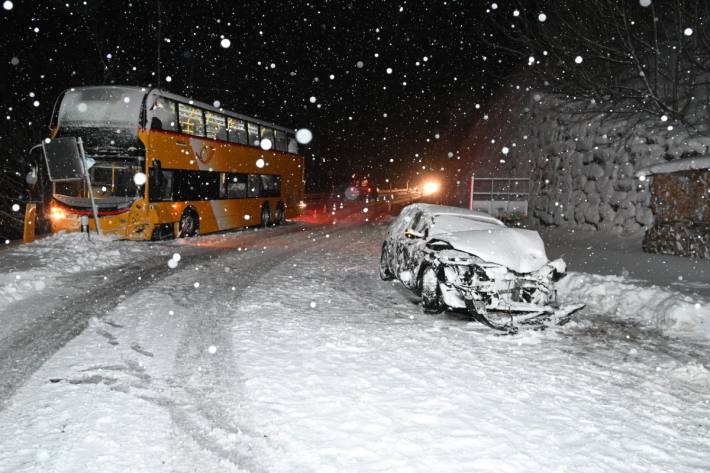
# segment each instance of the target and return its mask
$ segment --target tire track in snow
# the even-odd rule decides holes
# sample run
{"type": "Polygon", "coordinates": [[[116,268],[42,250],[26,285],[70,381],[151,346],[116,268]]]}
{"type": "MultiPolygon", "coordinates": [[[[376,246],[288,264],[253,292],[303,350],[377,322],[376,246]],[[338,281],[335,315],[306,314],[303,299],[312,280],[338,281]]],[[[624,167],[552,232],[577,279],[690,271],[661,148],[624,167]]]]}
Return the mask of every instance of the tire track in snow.
{"type": "Polygon", "coordinates": [[[0,410],[4,409],[12,396],[40,366],[67,343],[86,329],[92,317],[103,317],[127,296],[148,289],[169,276],[185,269],[182,265],[172,270],[165,262],[173,252],[178,251],[188,254],[194,264],[208,261],[227,249],[252,246],[272,238],[287,237],[303,229],[298,225],[288,225],[283,227],[269,229],[264,235],[261,231],[217,234],[189,240],[179,240],[179,245],[171,244],[160,248],[165,252],[157,256],[116,267],[110,267],[83,273],[75,273],[61,278],[62,283],[73,286],[71,294],[48,295],[34,300],[30,304],[26,301],[19,301],[1,312],[6,315],[14,316],[15,311],[29,310],[39,314],[21,326],[3,335],[0,350],[0,410]],[[214,240],[220,241],[218,245],[209,245],[214,240]],[[58,303],[56,297],[65,299],[58,303]]]}
{"type": "MultiPolygon", "coordinates": [[[[195,309],[195,317],[190,318],[179,343],[174,364],[175,382],[188,398],[169,405],[171,418],[177,427],[189,435],[199,447],[212,453],[238,467],[251,472],[263,470],[256,456],[255,447],[269,440],[264,435],[246,429],[229,419],[240,418],[240,392],[230,381],[243,379],[236,364],[232,344],[232,328],[235,322],[233,310],[247,294],[250,287],[287,262],[291,258],[307,249],[311,250],[322,245],[329,240],[322,239],[315,241],[305,239],[283,247],[254,252],[232,261],[228,256],[224,261],[234,265],[237,272],[229,272],[224,279],[211,278],[211,284],[220,283],[209,293],[184,290],[177,304],[195,309]],[[210,295],[214,293],[228,295],[223,300],[214,300],[210,295]],[[230,448],[222,445],[236,443],[238,448],[230,448]]],[[[219,272],[219,261],[214,261],[210,270],[219,272]]],[[[331,229],[330,234],[339,233],[347,229],[331,229]]],[[[273,245],[276,241],[267,241],[273,245]]]]}
{"type": "Polygon", "coordinates": [[[88,284],[81,288],[79,295],[67,300],[55,307],[47,306],[40,308],[44,313],[6,337],[0,347],[0,371],[3,375],[0,385],[0,411],[4,408],[7,401],[42,364],[68,342],[84,330],[92,317],[100,317],[112,309],[127,294],[140,290],[147,282],[154,283],[166,277],[171,271],[164,262],[164,257],[143,261],[144,267],[130,265],[106,271],[106,281],[98,285],[88,284]]]}

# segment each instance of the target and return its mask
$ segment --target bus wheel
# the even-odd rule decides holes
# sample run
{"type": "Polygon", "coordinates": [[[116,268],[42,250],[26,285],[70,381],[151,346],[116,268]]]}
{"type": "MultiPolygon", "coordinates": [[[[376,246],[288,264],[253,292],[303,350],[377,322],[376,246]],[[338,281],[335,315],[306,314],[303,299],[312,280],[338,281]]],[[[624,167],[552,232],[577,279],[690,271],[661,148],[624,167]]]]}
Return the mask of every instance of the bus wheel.
{"type": "Polygon", "coordinates": [[[192,237],[198,234],[199,230],[199,218],[195,210],[191,208],[187,208],[183,213],[180,219],[179,226],[179,230],[178,237],[181,238],[192,237]]]}
{"type": "Polygon", "coordinates": [[[274,219],[274,224],[277,225],[281,225],[285,223],[285,211],[283,202],[279,202],[276,209],[274,219]]]}
{"type": "Polygon", "coordinates": [[[262,227],[266,227],[270,225],[271,221],[270,213],[270,209],[268,203],[266,203],[262,206],[261,215],[261,220],[260,224],[262,227]]]}

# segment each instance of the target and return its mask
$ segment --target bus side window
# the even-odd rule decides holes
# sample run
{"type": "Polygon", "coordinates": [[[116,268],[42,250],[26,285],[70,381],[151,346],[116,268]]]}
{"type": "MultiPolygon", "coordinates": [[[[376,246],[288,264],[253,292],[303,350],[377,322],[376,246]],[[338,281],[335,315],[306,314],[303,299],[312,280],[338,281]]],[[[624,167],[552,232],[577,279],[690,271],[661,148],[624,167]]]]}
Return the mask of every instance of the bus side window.
{"type": "Polygon", "coordinates": [[[262,187],[261,197],[276,197],[280,196],[280,176],[270,175],[260,175],[262,187]]]}
{"type": "Polygon", "coordinates": [[[261,182],[260,175],[250,174],[248,176],[248,197],[253,198],[262,196],[261,189],[261,182]]]}
{"type": "Polygon", "coordinates": [[[243,174],[237,174],[231,173],[226,175],[227,176],[226,185],[226,190],[227,198],[232,199],[243,198],[247,198],[247,175],[243,174]]]}
{"type": "Polygon", "coordinates": [[[180,129],[182,133],[190,134],[191,135],[204,136],[204,128],[203,113],[201,109],[188,105],[182,103],[178,103],[179,121],[180,129]]]}
{"type": "Polygon", "coordinates": [[[274,148],[278,151],[287,151],[287,137],[286,133],[280,130],[274,130],[274,140],[275,138],[274,148]]]}
{"type": "Polygon", "coordinates": [[[268,139],[271,143],[271,147],[273,147],[275,143],[274,142],[274,138],[273,129],[261,126],[260,129],[261,133],[260,134],[260,138],[261,140],[268,139]]]}
{"type": "Polygon", "coordinates": [[[153,202],[166,201],[173,201],[173,187],[174,181],[173,170],[162,170],[160,182],[156,182],[155,169],[151,168],[149,172],[149,177],[152,184],[149,190],[149,201],[153,202]]]}
{"type": "Polygon", "coordinates": [[[295,136],[290,135],[288,139],[288,151],[289,153],[298,154],[298,144],[295,136]]]}
{"type": "Polygon", "coordinates": [[[155,101],[150,110],[150,128],[155,130],[155,129],[171,131],[178,131],[177,117],[175,103],[174,101],[166,99],[162,97],[156,97],[155,101]]]}
{"type": "Polygon", "coordinates": [[[247,121],[248,139],[248,144],[254,146],[259,146],[259,129],[258,125],[248,122],[247,121]]]}
{"type": "Polygon", "coordinates": [[[230,142],[242,144],[248,144],[248,140],[245,122],[241,120],[230,117],[228,117],[228,137],[230,142]]]}
{"type": "Polygon", "coordinates": [[[225,118],[223,115],[211,112],[207,111],[209,112],[205,112],[206,132],[206,136],[213,139],[226,140],[227,138],[227,132],[225,126],[225,118]]]}

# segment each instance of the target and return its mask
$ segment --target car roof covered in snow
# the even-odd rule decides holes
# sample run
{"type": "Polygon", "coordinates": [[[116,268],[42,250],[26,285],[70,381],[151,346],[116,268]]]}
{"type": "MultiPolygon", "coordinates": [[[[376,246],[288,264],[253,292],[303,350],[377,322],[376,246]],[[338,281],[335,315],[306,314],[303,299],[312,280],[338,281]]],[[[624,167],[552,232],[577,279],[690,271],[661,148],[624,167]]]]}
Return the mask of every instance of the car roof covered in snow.
{"type": "Polygon", "coordinates": [[[495,224],[502,226],[506,226],[503,222],[485,213],[474,211],[464,208],[440,205],[432,204],[416,203],[406,207],[409,209],[415,209],[423,211],[426,215],[452,215],[466,217],[495,224]]]}

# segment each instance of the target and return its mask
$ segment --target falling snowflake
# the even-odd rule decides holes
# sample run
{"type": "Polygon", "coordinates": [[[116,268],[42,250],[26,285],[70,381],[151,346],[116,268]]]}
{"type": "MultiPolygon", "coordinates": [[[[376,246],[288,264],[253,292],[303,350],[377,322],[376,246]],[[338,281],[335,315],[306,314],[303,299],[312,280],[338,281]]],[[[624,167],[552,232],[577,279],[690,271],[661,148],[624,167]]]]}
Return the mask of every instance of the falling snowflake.
{"type": "Polygon", "coordinates": [[[647,7],[651,5],[651,0],[639,0],[640,5],[643,7],[647,7]]]}
{"type": "Polygon", "coordinates": [[[15,212],[19,212],[20,208],[20,205],[16,203],[12,205],[12,211],[15,212]]]}
{"type": "Polygon", "coordinates": [[[690,37],[688,36],[692,36],[693,32],[693,29],[691,28],[686,28],[684,31],[684,35],[690,37]]]}
{"type": "Polygon", "coordinates": [[[547,18],[546,14],[544,13],[540,13],[538,16],[538,20],[541,22],[545,22],[547,18]]]}
{"type": "Polygon", "coordinates": [[[583,62],[583,58],[581,56],[577,56],[575,59],[575,63],[577,64],[581,64],[583,62]]]}
{"type": "Polygon", "coordinates": [[[3,8],[8,11],[13,9],[13,5],[14,6],[12,1],[11,1],[8,0],[3,3],[3,8]]]}
{"type": "Polygon", "coordinates": [[[144,185],[146,182],[146,174],[141,172],[137,172],[139,173],[134,174],[133,179],[135,184],[138,186],[144,185]]]}
{"type": "Polygon", "coordinates": [[[221,47],[225,48],[226,49],[230,47],[231,46],[231,42],[229,39],[225,38],[223,38],[220,43],[221,47]]]}
{"type": "MultiPolygon", "coordinates": [[[[272,147],[272,141],[268,138],[263,138],[260,142],[260,146],[263,150],[267,151],[271,149],[272,147]]],[[[263,167],[263,160],[261,160],[261,159],[257,161],[257,166],[259,167],[263,167]],[[259,161],[261,161],[262,165],[262,166],[259,166],[259,161]]]]}
{"type": "Polygon", "coordinates": [[[296,138],[297,142],[304,145],[310,143],[313,137],[312,132],[308,129],[306,128],[302,128],[296,131],[296,138]]]}
{"type": "MultiPolygon", "coordinates": [[[[262,168],[265,166],[265,162],[264,159],[260,158],[258,160],[257,158],[256,164],[257,168],[262,168]]],[[[269,148],[263,148],[263,144],[262,147],[262,148],[266,150],[266,149],[270,149],[271,146],[269,144],[269,148]]],[[[262,140],[262,144],[263,142],[264,140],[262,140]]],[[[265,139],[266,140],[268,141],[269,140],[265,139]]]]}

